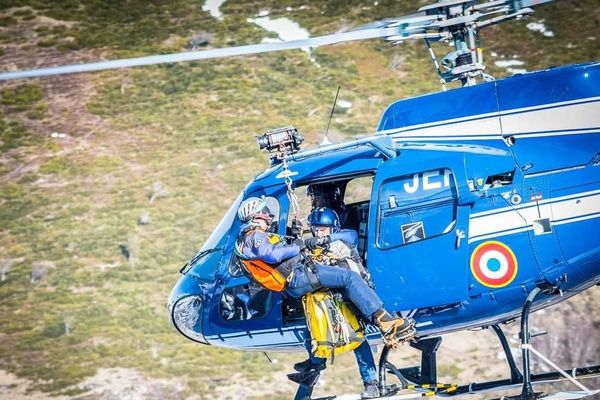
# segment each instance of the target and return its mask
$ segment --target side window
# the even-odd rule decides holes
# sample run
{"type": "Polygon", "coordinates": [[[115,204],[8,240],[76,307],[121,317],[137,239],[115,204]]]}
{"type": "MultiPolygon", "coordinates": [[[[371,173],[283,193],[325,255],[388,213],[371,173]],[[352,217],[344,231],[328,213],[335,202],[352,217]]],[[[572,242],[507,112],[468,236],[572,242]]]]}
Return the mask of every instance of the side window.
{"type": "Polygon", "coordinates": [[[278,229],[278,223],[280,220],[280,206],[279,202],[277,198],[270,196],[266,196],[268,197],[264,197],[264,199],[270,211],[273,216],[273,220],[272,229],[273,233],[277,233],[278,229]]]}
{"type": "MultiPolygon", "coordinates": [[[[358,249],[360,254],[364,256],[366,248],[367,228],[367,224],[370,200],[373,183],[373,175],[361,176],[350,179],[344,179],[328,181],[320,181],[316,183],[311,183],[312,186],[311,190],[313,197],[322,199],[316,203],[320,203],[332,208],[337,212],[340,218],[340,224],[343,229],[351,229],[358,232],[358,249]],[[343,198],[339,197],[343,194],[343,198]]],[[[304,185],[296,188],[300,212],[305,230],[305,234],[310,232],[305,218],[310,214],[312,206],[311,199],[307,194],[308,185],[304,185]]],[[[292,218],[292,208],[288,217],[288,232],[290,231],[292,218]]]]}
{"type": "Polygon", "coordinates": [[[371,197],[371,191],[373,183],[373,176],[365,176],[350,180],[347,185],[344,196],[344,203],[348,205],[356,203],[369,202],[371,197]]]}
{"type": "Polygon", "coordinates": [[[377,235],[377,244],[379,248],[386,249],[409,244],[417,241],[424,240],[450,232],[455,227],[456,211],[456,189],[452,172],[448,169],[441,169],[402,176],[384,181],[380,189],[378,198],[379,216],[377,235]]]}
{"type": "Polygon", "coordinates": [[[255,283],[249,283],[249,284],[237,286],[224,291],[221,297],[220,306],[220,314],[223,319],[227,321],[242,321],[259,318],[265,316],[269,311],[272,303],[271,296],[271,291],[265,289],[255,283]]]}
{"type": "Polygon", "coordinates": [[[346,211],[343,216],[342,227],[355,230],[358,234],[358,240],[357,247],[361,256],[365,257],[368,231],[368,219],[369,207],[373,182],[373,176],[364,176],[350,180],[347,184],[344,196],[344,202],[347,206],[346,211]]]}

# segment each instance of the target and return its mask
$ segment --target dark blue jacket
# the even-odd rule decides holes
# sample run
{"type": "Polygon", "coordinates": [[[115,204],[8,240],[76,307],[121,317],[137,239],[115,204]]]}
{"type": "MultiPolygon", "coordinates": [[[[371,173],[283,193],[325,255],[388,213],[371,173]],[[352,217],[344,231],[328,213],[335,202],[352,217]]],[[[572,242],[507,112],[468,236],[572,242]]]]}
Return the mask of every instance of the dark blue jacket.
{"type": "Polygon", "coordinates": [[[253,230],[248,233],[243,233],[242,252],[243,256],[249,259],[258,259],[272,265],[278,264],[299,254],[301,249],[295,244],[290,245],[282,244],[271,244],[267,233],[259,230],[253,230]]]}
{"type": "Polygon", "coordinates": [[[356,247],[358,242],[358,235],[356,231],[351,229],[343,229],[330,235],[329,235],[332,242],[338,240],[340,240],[346,243],[351,247],[356,247]]]}

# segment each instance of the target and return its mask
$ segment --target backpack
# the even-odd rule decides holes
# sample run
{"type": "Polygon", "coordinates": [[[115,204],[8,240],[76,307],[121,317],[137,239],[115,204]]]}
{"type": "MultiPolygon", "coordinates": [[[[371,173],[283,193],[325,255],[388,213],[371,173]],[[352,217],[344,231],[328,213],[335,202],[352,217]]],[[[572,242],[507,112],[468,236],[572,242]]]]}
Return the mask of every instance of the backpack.
{"type": "Polygon", "coordinates": [[[335,356],[355,349],[362,343],[365,337],[357,318],[347,305],[330,292],[322,290],[306,294],[302,299],[308,328],[312,339],[311,343],[312,347],[311,351],[314,356],[320,358],[330,358],[333,363],[335,356]]]}

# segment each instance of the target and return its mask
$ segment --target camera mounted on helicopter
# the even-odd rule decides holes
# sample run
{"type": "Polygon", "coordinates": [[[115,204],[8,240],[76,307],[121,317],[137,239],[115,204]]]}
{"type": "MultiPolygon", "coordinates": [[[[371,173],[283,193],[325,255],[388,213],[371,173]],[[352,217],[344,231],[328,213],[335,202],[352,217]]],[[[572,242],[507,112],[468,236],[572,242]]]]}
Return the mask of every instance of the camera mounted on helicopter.
{"type": "Polygon", "coordinates": [[[269,157],[272,164],[280,163],[285,157],[296,153],[300,151],[300,146],[304,139],[301,133],[297,129],[292,126],[285,126],[287,127],[278,128],[270,130],[261,135],[256,137],[259,150],[265,150],[269,153],[269,157]]]}

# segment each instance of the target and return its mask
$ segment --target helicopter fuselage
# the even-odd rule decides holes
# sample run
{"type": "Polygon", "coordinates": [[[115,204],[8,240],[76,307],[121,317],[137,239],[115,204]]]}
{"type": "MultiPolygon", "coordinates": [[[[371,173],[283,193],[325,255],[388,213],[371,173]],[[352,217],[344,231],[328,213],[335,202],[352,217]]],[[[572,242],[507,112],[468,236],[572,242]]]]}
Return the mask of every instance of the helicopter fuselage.
{"type": "MultiPolygon", "coordinates": [[[[359,232],[359,248],[379,295],[388,309],[415,318],[420,337],[484,326],[517,318],[528,294],[538,285],[558,286],[562,296],[539,295],[532,309],[546,308],[600,282],[600,160],[600,63],[591,63],[522,74],[505,79],[399,101],[384,112],[372,141],[364,140],[352,145],[334,145],[294,155],[288,165],[296,189],[312,183],[335,182],[344,191],[353,180],[366,177],[372,185],[364,188],[364,198],[345,204],[346,227],[359,232]],[[379,150],[383,145],[392,152],[379,150]]],[[[241,225],[235,216],[239,203],[248,197],[265,196],[276,216],[276,234],[287,235],[292,215],[280,163],[255,176],[241,194],[198,254],[186,264],[169,300],[169,314],[175,326],[186,337],[197,342],[224,347],[264,351],[304,349],[305,325],[298,301],[259,287],[244,276],[236,262],[233,249],[241,225]]],[[[378,332],[370,328],[369,337],[377,341],[378,332]]]]}

